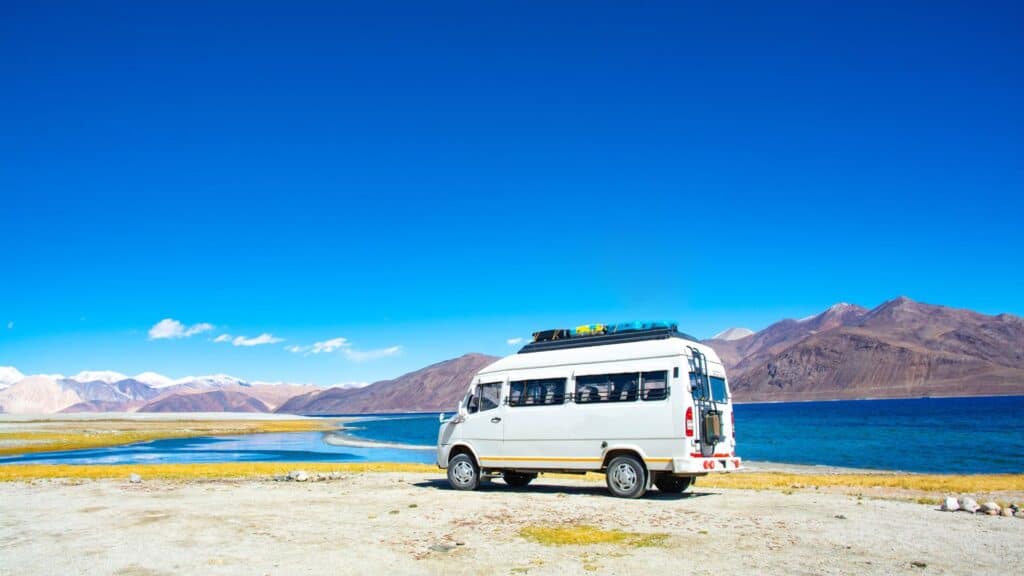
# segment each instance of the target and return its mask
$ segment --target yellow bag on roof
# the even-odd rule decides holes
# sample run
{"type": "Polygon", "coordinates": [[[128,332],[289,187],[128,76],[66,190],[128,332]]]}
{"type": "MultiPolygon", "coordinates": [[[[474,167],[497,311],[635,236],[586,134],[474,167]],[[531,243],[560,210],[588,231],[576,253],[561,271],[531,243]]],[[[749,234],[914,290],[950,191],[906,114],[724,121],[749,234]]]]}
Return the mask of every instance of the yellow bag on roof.
{"type": "Polygon", "coordinates": [[[589,335],[602,334],[606,332],[606,326],[603,324],[589,324],[587,325],[583,325],[576,327],[574,331],[576,335],[583,336],[589,335]]]}

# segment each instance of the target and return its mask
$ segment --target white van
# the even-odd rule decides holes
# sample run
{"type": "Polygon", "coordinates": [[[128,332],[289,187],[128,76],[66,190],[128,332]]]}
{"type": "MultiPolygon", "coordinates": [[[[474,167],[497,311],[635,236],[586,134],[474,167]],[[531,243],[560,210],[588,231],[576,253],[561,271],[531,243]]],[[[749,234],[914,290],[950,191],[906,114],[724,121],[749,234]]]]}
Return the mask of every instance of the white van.
{"type": "Polygon", "coordinates": [[[511,487],[527,486],[541,472],[582,473],[599,470],[606,474],[608,488],[616,497],[639,498],[653,485],[663,492],[677,493],[686,490],[697,476],[741,469],[741,459],[736,456],[732,405],[724,368],[713,350],[677,330],[673,323],[631,323],[610,328],[600,325],[536,333],[534,342],[482,369],[474,378],[455,416],[441,422],[436,463],[446,471],[451,486],[460,490],[475,490],[481,479],[499,476],[511,487]]]}

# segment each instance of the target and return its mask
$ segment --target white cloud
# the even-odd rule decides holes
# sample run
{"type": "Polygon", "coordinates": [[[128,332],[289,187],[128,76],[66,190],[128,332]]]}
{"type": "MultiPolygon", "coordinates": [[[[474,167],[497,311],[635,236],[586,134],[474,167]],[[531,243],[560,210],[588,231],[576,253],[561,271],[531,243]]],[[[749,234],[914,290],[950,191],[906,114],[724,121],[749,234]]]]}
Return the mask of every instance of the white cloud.
{"type": "Polygon", "coordinates": [[[248,347],[281,342],[285,339],[281,338],[275,337],[272,334],[264,333],[252,338],[247,338],[243,336],[239,336],[233,339],[231,343],[235,346],[239,346],[248,347]]]}
{"type": "Polygon", "coordinates": [[[514,337],[516,338],[511,338],[507,339],[507,345],[512,346],[518,345],[518,344],[522,343],[523,339],[522,337],[514,337]]]}
{"type": "Polygon", "coordinates": [[[213,342],[218,343],[228,342],[232,340],[232,336],[228,334],[222,334],[213,339],[213,342]]]}
{"type": "Polygon", "coordinates": [[[286,347],[286,350],[295,353],[304,353],[307,355],[333,352],[339,349],[351,346],[351,344],[345,337],[338,337],[322,342],[317,342],[308,346],[299,346],[295,345],[286,347]]]}
{"type": "Polygon", "coordinates": [[[347,347],[351,345],[345,337],[340,337],[322,342],[317,342],[313,344],[309,352],[313,354],[318,354],[322,352],[329,353],[341,348],[347,347]]]}
{"type": "Polygon", "coordinates": [[[186,338],[207,331],[213,330],[214,326],[208,323],[199,323],[187,326],[176,320],[171,318],[165,318],[154,325],[148,330],[149,340],[186,338]]]}
{"type": "Polygon", "coordinates": [[[339,337],[305,346],[293,345],[284,348],[290,352],[301,353],[307,356],[315,354],[330,353],[340,350],[350,361],[359,362],[392,356],[401,352],[401,346],[393,346],[386,348],[362,351],[353,348],[351,343],[347,338],[339,337]]]}
{"type": "Polygon", "coordinates": [[[394,355],[400,353],[402,346],[393,346],[386,348],[364,351],[360,351],[350,348],[346,348],[342,351],[349,359],[355,362],[359,362],[377,359],[394,355]]]}
{"type": "Polygon", "coordinates": [[[15,324],[14,321],[9,321],[7,324],[7,328],[9,329],[13,329],[15,324]]]}

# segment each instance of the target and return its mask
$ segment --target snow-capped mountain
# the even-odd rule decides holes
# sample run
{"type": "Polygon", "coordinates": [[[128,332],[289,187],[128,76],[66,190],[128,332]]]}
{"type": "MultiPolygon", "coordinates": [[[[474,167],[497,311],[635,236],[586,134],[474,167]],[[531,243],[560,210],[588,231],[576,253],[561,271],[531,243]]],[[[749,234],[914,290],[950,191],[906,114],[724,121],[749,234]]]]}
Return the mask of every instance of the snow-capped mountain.
{"type": "Polygon", "coordinates": [[[69,378],[79,382],[104,382],[109,384],[128,379],[128,376],[114,371],[104,371],[82,371],[69,378]]]}
{"type": "Polygon", "coordinates": [[[135,380],[143,383],[153,388],[164,388],[175,384],[177,382],[173,379],[158,373],[149,371],[138,374],[132,378],[135,380]]]}
{"type": "Polygon", "coordinates": [[[729,341],[738,340],[754,334],[754,331],[747,328],[737,327],[729,328],[713,336],[712,339],[729,341]]]}
{"type": "Polygon", "coordinates": [[[150,411],[172,407],[179,407],[187,412],[194,404],[209,410],[236,411],[242,406],[263,411],[272,410],[293,396],[319,390],[317,386],[287,382],[251,381],[225,374],[190,376],[175,379],[152,371],[144,372],[132,377],[113,371],[86,370],[69,377],[57,374],[25,375],[12,366],[0,367],[0,413],[44,414],[58,412],[115,412],[150,411]],[[196,395],[213,395],[197,403],[180,397],[196,395]]]}
{"type": "Polygon", "coordinates": [[[2,389],[21,380],[25,377],[21,372],[12,366],[0,366],[0,389],[2,389]]]}
{"type": "Polygon", "coordinates": [[[196,376],[187,376],[174,381],[174,385],[190,385],[194,387],[205,387],[212,388],[230,386],[249,386],[249,382],[240,378],[225,374],[212,374],[214,375],[196,376]]]}

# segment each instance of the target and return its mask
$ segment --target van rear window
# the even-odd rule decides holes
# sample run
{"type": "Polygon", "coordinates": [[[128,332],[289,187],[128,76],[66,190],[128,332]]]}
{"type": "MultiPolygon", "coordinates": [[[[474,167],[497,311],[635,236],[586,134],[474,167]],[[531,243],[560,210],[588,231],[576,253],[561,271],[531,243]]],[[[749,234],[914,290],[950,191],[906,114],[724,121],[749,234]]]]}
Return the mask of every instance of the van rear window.
{"type": "Polygon", "coordinates": [[[725,380],[719,377],[711,376],[707,378],[706,390],[705,383],[695,373],[690,373],[690,379],[694,397],[700,399],[713,400],[717,402],[724,402],[729,400],[725,380]]]}
{"type": "Polygon", "coordinates": [[[723,402],[728,400],[728,396],[725,381],[723,378],[711,376],[710,378],[710,382],[712,393],[714,400],[723,402]]]}
{"type": "Polygon", "coordinates": [[[526,406],[555,405],[565,403],[566,378],[553,378],[551,379],[541,379],[517,381],[511,381],[510,386],[509,406],[519,407],[526,406]]]}

